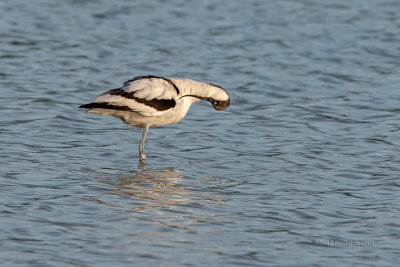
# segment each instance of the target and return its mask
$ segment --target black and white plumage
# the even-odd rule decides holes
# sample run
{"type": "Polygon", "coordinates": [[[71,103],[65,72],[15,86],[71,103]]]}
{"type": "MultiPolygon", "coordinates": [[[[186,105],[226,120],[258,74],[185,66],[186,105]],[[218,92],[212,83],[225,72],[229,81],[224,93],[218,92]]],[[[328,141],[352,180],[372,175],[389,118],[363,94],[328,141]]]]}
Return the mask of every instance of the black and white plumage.
{"type": "Polygon", "coordinates": [[[154,76],[140,76],[127,81],[119,88],[110,90],[99,96],[91,103],[79,107],[89,109],[88,113],[93,113],[103,115],[111,115],[119,118],[127,124],[132,126],[139,127],[143,129],[142,139],[139,147],[140,159],[145,161],[144,144],[149,127],[156,127],[176,123],[183,119],[192,104],[199,101],[204,100],[211,102],[213,106],[216,110],[225,110],[230,104],[230,99],[228,94],[222,87],[209,83],[203,83],[188,79],[167,78],[154,76]]]}

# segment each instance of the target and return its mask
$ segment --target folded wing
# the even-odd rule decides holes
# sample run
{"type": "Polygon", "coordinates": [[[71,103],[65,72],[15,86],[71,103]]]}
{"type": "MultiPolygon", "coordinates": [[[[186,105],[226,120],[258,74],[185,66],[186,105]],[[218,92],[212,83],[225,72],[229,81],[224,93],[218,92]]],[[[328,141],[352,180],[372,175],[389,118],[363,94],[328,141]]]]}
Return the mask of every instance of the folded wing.
{"type": "Polygon", "coordinates": [[[175,107],[176,104],[175,100],[179,92],[179,90],[172,81],[166,78],[151,76],[142,76],[140,77],[136,77],[124,83],[124,85],[120,88],[109,90],[95,99],[93,103],[86,105],[86,107],[93,108],[105,108],[110,107],[110,109],[128,110],[140,113],[145,116],[155,116],[171,108],[175,107]]]}

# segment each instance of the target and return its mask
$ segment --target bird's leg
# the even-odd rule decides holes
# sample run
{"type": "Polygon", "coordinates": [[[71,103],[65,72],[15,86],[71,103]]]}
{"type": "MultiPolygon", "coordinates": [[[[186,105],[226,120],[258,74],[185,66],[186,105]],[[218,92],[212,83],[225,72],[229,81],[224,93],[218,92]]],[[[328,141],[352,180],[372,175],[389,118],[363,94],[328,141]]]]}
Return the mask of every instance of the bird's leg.
{"type": "Polygon", "coordinates": [[[144,152],[144,146],[147,133],[149,128],[146,125],[143,129],[142,139],[141,140],[139,148],[140,158],[142,160],[146,160],[146,156],[144,152]]]}

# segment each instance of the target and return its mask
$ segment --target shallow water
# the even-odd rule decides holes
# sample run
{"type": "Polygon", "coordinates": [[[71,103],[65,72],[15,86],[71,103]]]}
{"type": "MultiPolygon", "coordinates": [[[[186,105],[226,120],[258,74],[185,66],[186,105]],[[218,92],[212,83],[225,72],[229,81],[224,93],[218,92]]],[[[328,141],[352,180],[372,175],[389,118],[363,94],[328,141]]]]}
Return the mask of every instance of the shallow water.
{"type": "Polygon", "coordinates": [[[0,58],[1,118],[0,122],[1,162],[0,265],[75,266],[188,265],[320,265],[395,266],[400,256],[399,225],[400,117],[400,22],[398,1],[285,1],[181,1],[16,1],[0,1],[0,58]],[[231,107],[222,112],[215,111],[209,103],[196,103],[180,124],[150,130],[146,144],[147,162],[139,165],[137,151],[142,131],[130,128],[114,118],[86,114],[77,108],[108,89],[117,87],[130,78],[146,74],[190,78],[222,85],[231,94],[231,107]]]}

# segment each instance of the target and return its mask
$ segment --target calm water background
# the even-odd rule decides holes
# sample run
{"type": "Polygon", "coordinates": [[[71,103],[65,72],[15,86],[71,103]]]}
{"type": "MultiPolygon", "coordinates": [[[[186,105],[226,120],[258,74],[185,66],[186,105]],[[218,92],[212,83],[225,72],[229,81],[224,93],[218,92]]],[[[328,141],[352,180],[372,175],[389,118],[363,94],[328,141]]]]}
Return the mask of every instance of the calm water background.
{"type": "Polygon", "coordinates": [[[0,265],[64,266],[199,265],[323,265],[394,266],[400,258],[399,190],[400,154],[400,2],[395,0],[369,1],[319,1],[315,0],[253,1],[76,1],[24,1],[2,0],[0,4],[0,101],[1,113],[0,126],[1,158],[0,265]],[[87,114],[76,108],[108,89],[117,87],[130,78],[146,74],[188,78],[216,83],[227,89],[231,96],[231,108],[217,113],[208,102],[195,104],[181,123],[149,131],[146,147],[148,159],[146,165],[139,165],[137,151],[142,131],[127,127],[117,119],[87,114]],[[315,246],[319,242],[335,242],[334,246],[315,246]],[[367,246],[340,244],[356,242],[369,242],[367,246]]]}

